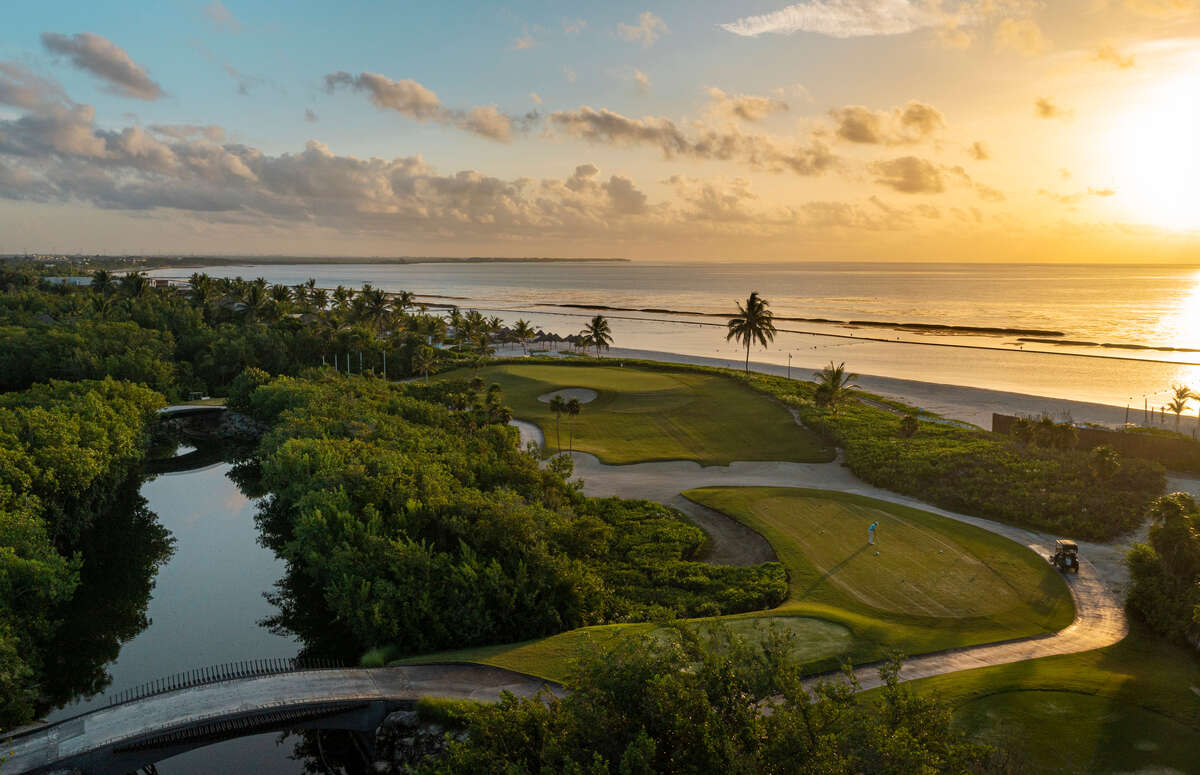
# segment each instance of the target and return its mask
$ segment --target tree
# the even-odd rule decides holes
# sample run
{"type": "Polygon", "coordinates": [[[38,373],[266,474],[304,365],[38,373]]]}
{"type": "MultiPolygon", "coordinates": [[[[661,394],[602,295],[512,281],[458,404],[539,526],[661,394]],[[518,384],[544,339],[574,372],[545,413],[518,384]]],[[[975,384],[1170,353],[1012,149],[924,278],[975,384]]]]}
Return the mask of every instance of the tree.
{"type": "Polygon", "coordinates": [[[613,339],[608,321],[602,315],[597,315],[588,322],[580,333],[584,347],[595,346],[597,358],[601,349],[608,350],[613,339]]]}
{"type": "Polygon", "coordinates": [[[524,319],[519,319],[514,326],[513,333],[520,343],[524,354],[528,355],[527,345],[528,341],[535,335],[535,331],[529,322],[524,319]]]}
{"type": "Polygon", "coordinates": [[[1027,446],[1035,441],[1035,425],[1026,417],[1018,417],[1013,423],[1010,429],[1010,434],[1020,443],[1027,446]]]}
{"type": "Polygon", "coordinates": [[[1093,449],[1090,456],[1090,467],[1093,475],[1097,480],[1107,481],[1117,474],[1121,466],[1121,460],[1120,453],[1110,445],[1100,445],[1093,449]]]}
{"type": "Polygon", "coordinates": [[[1176,414],[1176,432],[1179,431],[1181,415],[1186,409],[1189,400],[1196,397],[1190,389],[1190,388],[1184,385],[1176,385],[1172,387],[1173,394],[1172,399],[1168,402],[1167,407],[1176,414]]]}
{"type": "Polygon", "coordinates": [[[581,402],[575,397],[566,402],[564,410],[569,418],[569,451],[573,451],[573,432],[574,418],[580,414],[581,410],[581,402]]]}
{"type": "Polygon", "coordinates": [[[425,383],[428,384],[429,373],[432,371],[436,364],[437,355],[435,349],[427,345],[420,345],[414,352],[412,359],[412,368],[413,372],[424,375],[425,383]]]}
{"type": "Polygon", "coordinates": [[[474,366],[477,374],[479,369],[494,352],[494,347],[492,346],[490,334],[485,331],[480,331],[474,334],[471,341],[474,357],[474,366]]]}
{"type": "Polygon", "coordinates": [[[838,408],[848,397],[851,390],[859,388],[851,381],[858,378],[857,374],[847,373],[844,362],[836,366],[831,362],[819,372],[813,373],[818,383],[814,395],[814,401],[819,406],[829,408],[836,414],[838,408]]]}
{"type": "Polygon", "coordinates": [[[768,308],[770,303],[759,296],[758,291],[752,291],[745,304],[738,303],[738,315],[729,320],[726,341],[735,340],[745,345],[746,351],[745,372],[749,372],[748,364],[751,346],[756,342],[765,348],[774,338],[777,332],[773,322],[773,314],[768,308]]]}
{"type": "Polygon", "coordinates": [[[554,395],[549,403],[550,410],[555,414],[556,424],[556,446],[558,453],[561,453],[561,445],[560,422],[561,415],[566,411],[566,403],[561,394],[554,395]]]}
{"type": "Polygon", "coordinates": [[[667,774],[702,773],[882,773],[935,775],[986,771],[993,749],[973,743],[952,726],[950,709],[936,699],[919,696],[898,681],[899,665],[892,661],[879,670],[883,683],[877,701],[859,701],[853,677],[805,686],[794,650],[794,638],[774,628],[763,633],[756,644],[716,625],[702,633],[680,626],[661,635],[616,638],[583,654],[574,667],[570,694],[560,699],[547,693],[531,698],[503,697],[498,704],[481,706],[458,718],[465,731],[448,745],[444,756],[421,761],[414,770],[422,775],[471,775],[489,773],[667,774]]]}
{"type": "Polygon", "coordinates": [[[138,272],[131,272],[122,276],[119,281],[119,287],[121,292],[129,298],[138,298],[148,292],[151,286],[150,281],[145,274],[138,272]]]}
{"type": "Polygon", "coordinates": [[[901,419],[900,426],[901,435],[906,438],[911,438],[916,434],[919,428],[919,424],[917,416],[912,413],[908,413],[901,419]]]}
{"type": "Polygon", "coordinates": [[[114,280],[111,272],[105,269],[98,269],[93,273],[90,286],[95,291],[102,294],[110,293],[114,287],[114,280]]]}

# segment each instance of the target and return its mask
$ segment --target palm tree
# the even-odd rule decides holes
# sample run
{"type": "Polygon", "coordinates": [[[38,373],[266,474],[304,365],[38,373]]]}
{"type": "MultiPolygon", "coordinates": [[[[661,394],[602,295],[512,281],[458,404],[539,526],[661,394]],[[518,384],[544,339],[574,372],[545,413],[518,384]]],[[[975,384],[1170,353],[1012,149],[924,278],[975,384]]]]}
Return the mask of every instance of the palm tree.
{"type": "Polygon", "coordinates": [[[473,336],[471,342],[475,356],[475,360],[474,364],[477,376],[478,370],[487,359],[494,353],[494,349],[491,344],[491,339],[489,334],[485,331],[481,331],[473,336]]]}
{"type": "Polygon", "coordinates": [[[581,408],[581,404],[577,398],[572,398],[566,402],[564,411],[569,416],[569,451],[573,451],[573,430],[574,418],[580,414],[581,408]]]}
{"type": "Polygon", "coordinates": [[[830,407],[836,415],[837,408],[848,396],[850,390],[858,388],[857,384],[852,384],[852,380],[857,379],[859,375],[846,373],[844,362],[835,367],[832,361],[813,376],[818,380],[814,398],[817,405],[830,407]]]}
{"type": "Polygon", "coordinates": [[[523,350],[523,354],[528,354],[527,345],[528,341],[536,334],[529,321],[520,318],[514,325],[513,333],[521,344],[523,350]]]}
{"type": "Polygon", "coordinates": [[[748,365],[751,346],[756,342],[765,348],[774,339],[776,331],[773,321],[773,313],[768,310],[769,302],[759,296],[757,291],[753,291],[747,299],[745,306],[738,302],[738,314],[728,322],[727,341],[735,340],[745,345],[746,351],[745,372],[749,371],[748,365]]]}
{"type": "Polygon", "coordinates": [[[328,295],[324,288],[314,288],[308,292],[308,297],[310,305],[315,309],[319,311],[324,311],[328,303],[328,295]]]}
{"type": "MultiPolygon", "coordinates": [[[[277,304],[285,304],[289,302],[293,299],[292,289],[284,285],[273,285],[270,289],[269,294],[271,299],[277,304]]],[[[297,298],[298,303],[303,301],[303,291],[298,289],[297,298]]]]}
{"type": "Polygon", "coordinates": [[[608,349],[613,339],[608,321],[601,315],[594,316],[579,334],[582,338],[581,344],[585,347],[593,345],[596,349],[596,354],[598,358],[601,349],[608,349]]]}
{"type": "Polygon", "coordinates": [[[428,384],[429,374],[436,365],[437,354],[433,347],[422,345],[415,350],[412,359],[412,367],[413,371],[424,375],[425,384],[428,384]]]}
{"type": "Polygon", "coordinates": [[[1167,407],[1176,414],[1176,431],[1178,432],[1182,412],[1184,411],[1189,400],[1196,397],[1188,387],[1184,385],[1176,385],[1172,387],[1173,395],[1172,399],[1168,402],[1167,407]]]}
{"type": "Polygon", "coordinates": [[[566,411],[567,403],[563,398],[561,394],[556,394],[551,400],[549,404],[550,409],[554,412],[556,420],[556,444],[558,453],[561,453],[561,438],[559,422],[562,414],[566,411]]]}
{"type": "Polygon", "coordinates": [[[105,295],[114,289],[114,280],[111,272],[105,269],[98,269],[92,274],[91,285],[92,290],[105,295]]]}
{"type": "Polygon", "coordinates": [[[120,290],[127,296],[131,298],[136,298],[141,296],[148,292],[151,286],[149,280],[146,275],[140,272],[130,272],[121,277],[119,283],[120,290]]]}

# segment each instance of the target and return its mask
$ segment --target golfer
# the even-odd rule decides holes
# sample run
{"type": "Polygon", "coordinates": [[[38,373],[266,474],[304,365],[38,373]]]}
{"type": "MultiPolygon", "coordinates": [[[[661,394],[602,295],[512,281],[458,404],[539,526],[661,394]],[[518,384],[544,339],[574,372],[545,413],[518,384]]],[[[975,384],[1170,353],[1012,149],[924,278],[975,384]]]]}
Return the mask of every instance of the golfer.
{"type": "Polygon", "coordinates": [[[875,538],[876,530],[878,526],[878,522],[877,521],[870,523],[868,530],[868,541],[869,545],[875,545],[875,538]]]}

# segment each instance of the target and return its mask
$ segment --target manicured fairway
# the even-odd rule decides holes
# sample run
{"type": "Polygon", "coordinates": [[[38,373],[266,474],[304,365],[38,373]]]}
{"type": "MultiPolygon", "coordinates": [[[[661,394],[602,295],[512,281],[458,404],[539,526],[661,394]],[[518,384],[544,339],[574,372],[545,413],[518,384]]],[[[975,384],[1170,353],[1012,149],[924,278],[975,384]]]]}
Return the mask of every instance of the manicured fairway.
{"type": "Polygon", "coordinates": [[[688,490],[685,497],[731,516],[761,533],[772,545],[789,574],[789,601],[780,609],[793,613],[823,615],[850,626],[860,639],[899,647],[913,653],[1052,632],[1067,626],[1074,619],[1074,608],[1066,585],[1044,560],[1018,544],[979,528],[919,510],[849,494],[796,488],[729,487],[688,490]],[[867,546],[867,526],[878,521],[877,546],[867,546]]]}
{"type": "Polygon", "coordinates": [[[912,682],[912,690],[941,698],[955,709],[955,724],[983,742],[1000,743],[1015,755],[1018,771],[1063,773],[1122,772],[1200,772],[1200,656],[1162,641],[1134,621],[1130,635],[1120,643],[1102,649],[956,673],[912,682]]]}
{"type": "MultiPolygon", "coordinates": [[[[653,634],[661,629],[656,624],[638,624],[597,626],[577,629],[539,640],[513,644],[475,648],[416,657],[401,662],[419,663],[432,660],[442,662],[479,662],[561,682],[567,681],[572,663],[589,644],[601,645],[611,638],[634,634],[653,634]]],[[[825,620],[802,617],[781,616],[761,617],[741,615],[710,620],[696,620],[701,632],[712,622],[718,621],[739,636],[751,641],[772,626],[794,637],[793,655],[802,662],[830,659],[846,651],[851,646],[852,636],[847,628],[825,620]]]]}
{"type": "MultiPolygon", "coordinates": [[[[694,460],[704,465],[726,465],[735,460],[818,462],[830,461],[834,454],[815,434],[797,425],[789,411],[779,403],[729,377],[684,371],[658,371],[618,365],[521,363],[496,365],[479,370],[479,376],[487,382],[499,383],[517,418],[537,424],[545,434],[547,454],[554,453],[561,446],[595,454],[603,463],[620,464],[661,460],[694,460]],[[573,421],[564,415],[558,422],[548,404],[537,397],[565,388],[584,388],[596,391],[596,399],[583,405],[581,412],[573,421]]],[[[461,370],[443,375],[447,378],[471,378],[474,371],[461,370]]]]}

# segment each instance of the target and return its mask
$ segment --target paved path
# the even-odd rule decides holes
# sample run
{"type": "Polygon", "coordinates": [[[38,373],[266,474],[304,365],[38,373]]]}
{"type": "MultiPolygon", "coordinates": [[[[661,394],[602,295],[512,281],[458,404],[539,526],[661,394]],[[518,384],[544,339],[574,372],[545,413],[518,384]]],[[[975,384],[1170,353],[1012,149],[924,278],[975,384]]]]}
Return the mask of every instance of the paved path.
{"type": "MultiPolygon", "coordinates": [[[[781,486],[836,490],[921,509],[977,526],[1022,544],[1043,558],[1051,554],[1056,537],[972,516],[955,513],[864,483],[838,461],[816,464],[777,462],[735,462],[730,465],[704,467],[692,461],[657,462],[617,466],[602,464],[594,455],[574,451],[575,474],[585,481],[586,495],[648,499],[679,507],[684,490],[708,486],[781,486]]],[[[1129,631],[1122,603],[1127,574],[1122,561],[1126,544],[1095,544],[1080,541],[1081,572],[1064,576],[1076,605],[1076,620],[1064,630],[1054,634],[909,658],[904,662],[901,677],[906,680],[1041,657],[1092,650],[1116,643],[1129,631]]],[[[867,667],[855,672],[864,688],[879,685],[876,667],[867,667]]],[[[518,422],[523,441],[540,440],[540,430],[528,423],[518,422]]],[[[733,534],[713,530],[714,544],[733,534]]],[[[731,518],[712,512],[720,521],[735,522],[731,518]]],[[[723,555],[714,551],[712,561],[723,555]]]]}
{"type": "Polygon", "coordinates": [[[419,665],[371,669],[339,669],[296,672],[220,682],[161,694],[138,701],[105,708],[29,732],[5,744],[4,749],[14,754],[2,764],[4,773],[22,773],[108,747],[120,741],[250,712],[302,708],[307,705],[344,701],[414,701],[427,696],[495,701],[503,690],[529,697],[548,685],[546,681],[497,668],[480,665],[419,665]]]}

